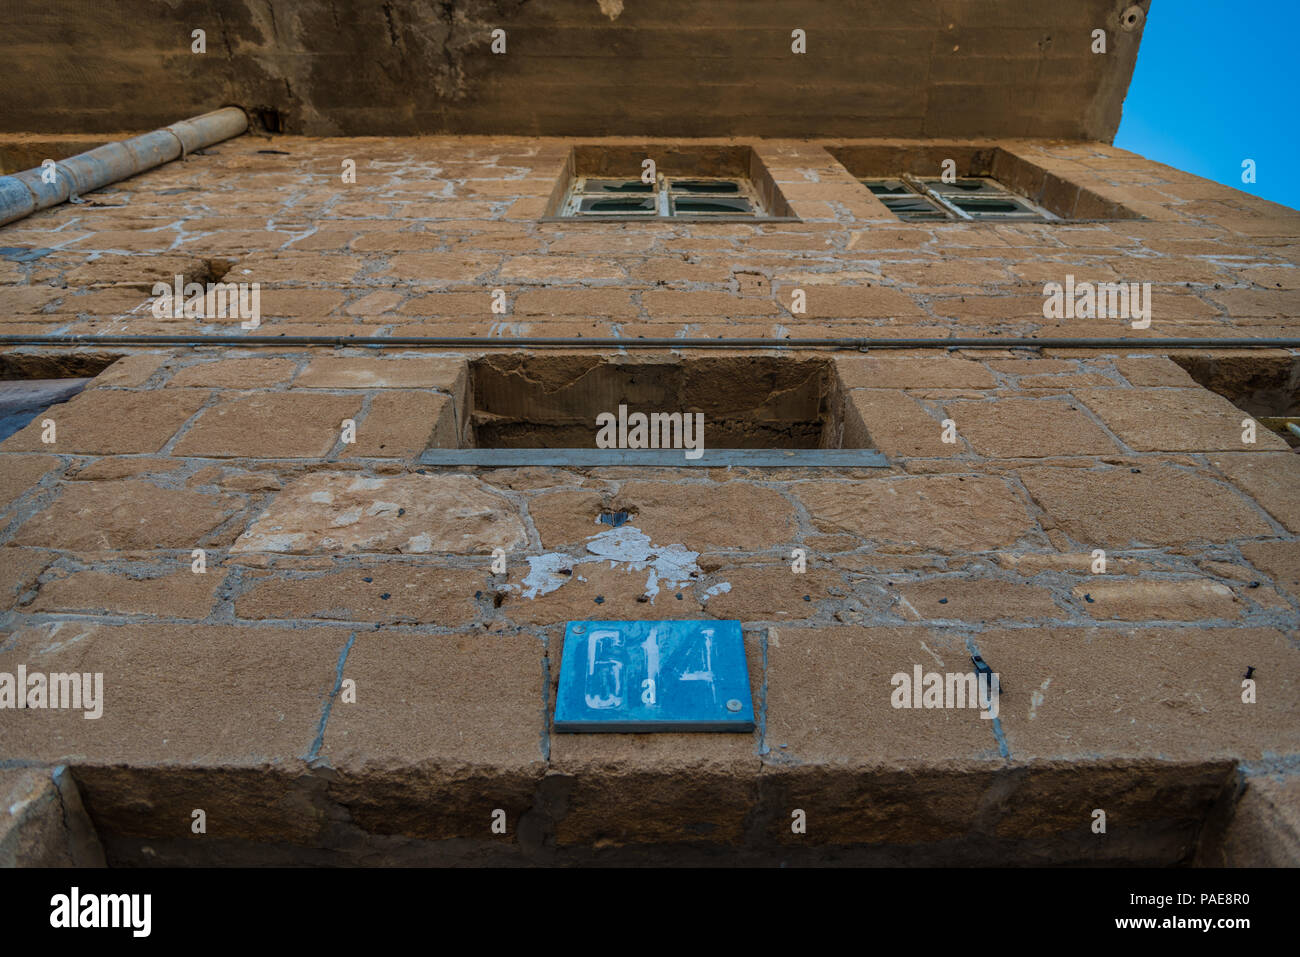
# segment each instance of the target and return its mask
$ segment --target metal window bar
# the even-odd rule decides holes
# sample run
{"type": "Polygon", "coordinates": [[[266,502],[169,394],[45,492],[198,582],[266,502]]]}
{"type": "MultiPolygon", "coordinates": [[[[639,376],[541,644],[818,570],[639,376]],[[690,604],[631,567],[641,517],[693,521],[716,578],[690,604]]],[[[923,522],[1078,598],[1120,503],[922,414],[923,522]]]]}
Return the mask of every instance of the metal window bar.
{"type": "Polygon", "coordinates": [[[950,218],[967,221],[973,221],[973,217],[950,202],[944,197],[927,187],[925,183],[910,174],[904,174],[903,179],[906,185],[936,203],[948,213],[950,218]]]}

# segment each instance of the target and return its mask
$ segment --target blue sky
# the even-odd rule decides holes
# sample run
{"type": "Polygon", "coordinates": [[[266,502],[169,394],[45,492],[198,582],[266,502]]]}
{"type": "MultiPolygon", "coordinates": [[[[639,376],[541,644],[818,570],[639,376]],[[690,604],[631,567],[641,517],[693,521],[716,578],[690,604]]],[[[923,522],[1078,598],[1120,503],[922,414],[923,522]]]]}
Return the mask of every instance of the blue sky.
{"type": "Polygon", "coordinates": [[[1300,93],[1299,50],[1300,0],[1153,0],[1115,145],[1184,170],[1294,208],[1300,208],[1300,112],[1295,104],[1300,93]],[[1256,161],[1256,183],[1242,183],[1242,161],[1248,158],[1256,161]]]}

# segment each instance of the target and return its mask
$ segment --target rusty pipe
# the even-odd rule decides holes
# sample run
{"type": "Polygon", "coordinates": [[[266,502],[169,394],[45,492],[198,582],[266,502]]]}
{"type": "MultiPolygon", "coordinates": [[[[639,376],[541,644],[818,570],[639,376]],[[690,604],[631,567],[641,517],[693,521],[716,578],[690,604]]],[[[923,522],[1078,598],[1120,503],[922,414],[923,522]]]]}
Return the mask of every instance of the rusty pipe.
{"type": "Polygon", "coordinates": [[[248,117],[239,107],[226,107],[129,139],[111,143],[57,162],[0,178],[0,225],[7,224],[123,179],[157,167],[189,153],[243,133],[248,127],[248,117]]]}

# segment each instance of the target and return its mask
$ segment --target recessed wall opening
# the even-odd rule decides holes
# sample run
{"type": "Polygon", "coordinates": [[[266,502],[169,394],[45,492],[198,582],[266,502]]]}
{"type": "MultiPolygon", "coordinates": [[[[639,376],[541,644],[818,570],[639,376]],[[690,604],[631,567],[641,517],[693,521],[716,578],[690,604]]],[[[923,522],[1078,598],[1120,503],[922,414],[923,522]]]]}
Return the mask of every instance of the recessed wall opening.
{"type": "Polygon", "coordinates": [[[1200,385],[1226,398],[1260,423],[1283,437],[1292,448],[1300,448],[1300,357],[1285,355],[1183,355],[1169,357],[1181,367],[1200,385]]]}
{"type": "Polygon", "coordinates": [[[904,221],[1007,221],[1087,221],[1143,218],[1137,213],[1042,168],[1022,157],[994,146],[875,144],[831,147],[827,151],[882,202],[885,207],[904,221]]]}
{"type": "Polygon", "coordinates": [[[0,441],[7,439],[25,427],[51,406],[67,401],[82,391],[100,373],[120,356],[103,354],[42,354],[0,353],[0,441]]]}
{"type": "Polygon", "coordinates": [[[793,211],[754,150],[747,146],[677,146],[666,143],[629,146],[574,146],[550,198],[545,219],[614,221],[671,219],[681,221],[794,220],[793,211]]]}
{"type": "Polygon", "coordinates": [[[427,464],[516,465],[520,464],[775,465],[887,465],[881,453],[869,448],[865,431],[845,428],[845,393],[831,359],[741,355],[667,359],[581,354],[488,355],[471,361],[458,450],[430,449],[420,459],[427,464]],[[699,458],[682,454],[695,447],[703,450],[699,458]]]}
{"type": "Polygon", "coordinates": [[[617,415],[621,405],[630,413],[701,413],[704,417],[706,442],[713,447],[805,449],[839,447],[839,417],[833,405],[834,371],[828,360],[786,360],[762,357],[713,357],[674,362],[616,362],[596,356],[490,356],[471,363],[471,408],[469,418],[473,446],[491,448],[597,448],[597,415],[606,412],[617,415]]]}

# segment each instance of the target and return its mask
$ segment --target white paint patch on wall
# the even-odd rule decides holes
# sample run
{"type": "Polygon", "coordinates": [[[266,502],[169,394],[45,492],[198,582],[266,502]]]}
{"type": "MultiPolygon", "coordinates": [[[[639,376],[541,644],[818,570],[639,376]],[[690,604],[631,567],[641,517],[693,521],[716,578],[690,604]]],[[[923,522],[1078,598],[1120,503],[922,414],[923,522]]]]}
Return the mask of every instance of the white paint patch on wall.
{"type": "Polygon", "coordinates": [[[529,572],[525,577],[521,586],[506,586],[510,588],[521,587],[524,598],[532,599],[556,590],[566,582],[568,576],[560,575],[558,570],[573,565],[573,558],[561,552],[527,557],[529,572]]]}
{"type": "MultiPolygon", "coordinates": [[[[601,559],[608,560],[612,569],[624,564],[632,571],[647,570],[646,593],[653,604],[662,585],[675,591],[701,576],[702,572],[697,562],[699,554],[680,544],[657,546],[652,543],[649,536],[634,526],[626,525],[591,536],[586,545],[587,552],[601,559]]],[[[564,552],[527,557],[529,571],[521,585],[505,586],[510,589],[520,589],[523,598],[531,599],[554,591],[570,580],[586,581],[579,571],[580,563],[564,552]],[[560,575],[561,569],[572,569],[573,575],[560,575]]],[[[710,588],[710,595],[730,591],[730,583],[720,583],[710,588]]]]}

